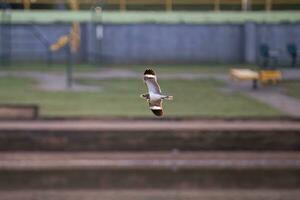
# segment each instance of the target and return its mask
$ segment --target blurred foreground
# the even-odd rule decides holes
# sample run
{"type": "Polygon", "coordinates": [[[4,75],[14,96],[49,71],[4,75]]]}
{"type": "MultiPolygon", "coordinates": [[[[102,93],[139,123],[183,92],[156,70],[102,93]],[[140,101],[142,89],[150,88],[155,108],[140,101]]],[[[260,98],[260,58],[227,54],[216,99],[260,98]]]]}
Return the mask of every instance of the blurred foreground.
{"type": "Polygon", "coordinates": [[[134,199],[138,200],[155,199],[169,200],[174,199],[209,199],[213,200],[240,199],[256,199],[269,200],[280,199],[297,200],[300,194],[300,159],[299,155],[300,127],[298,120],[208,120],[109,120],[47,120],[25,121],[0,121],[0,128],[0,189],[1,199],[5,200],[76,199],[92,200],[97,199],[134,199]]]}

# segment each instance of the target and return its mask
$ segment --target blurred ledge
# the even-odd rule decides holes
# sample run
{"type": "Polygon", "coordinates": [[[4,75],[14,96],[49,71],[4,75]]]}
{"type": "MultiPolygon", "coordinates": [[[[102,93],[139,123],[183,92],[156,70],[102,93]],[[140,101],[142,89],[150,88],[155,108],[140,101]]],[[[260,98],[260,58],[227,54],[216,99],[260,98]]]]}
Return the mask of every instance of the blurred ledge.
{"type": "Polygon", "coordinates": [[[298,121],[280,120],[269,120],[265,121],[255,120],[235,120],[231,121],[221,120],[181,120],[177,121],[167,120],[134,120],[114,119],[112,120],[37,120],[29,121],[24,120],[10,121],[0,121],[0,131],[40,131],[44,130],[51,131],[119,131],[189,131],[244,131],[244,130],[251,131],[300,131],[300,124],[298,121]]]}
{"type": "Polygon", "coordinates": [[[261,199],[266,200],[274,200],[278,199],[293,200],[297,200],[300,195],[300,191],[296,189],[255,189],[257,190],[249,189],[235,189],[187,189],[183,190],[173,189],[137,189],[117,190],[89,189],[73,190],[69,189],[59,190],[26,190],[20,191],[16,190],[10,191],[0,191],[1,199],[4,200],[20,199],[24,200],[41,199],[62,199],[83,200],[81,199],[98,200],[100,196],[102,199],[113,200],[117,199],[128,200],[136,199],[134,200],[162,199],[182,199],[197,200],[201,199],[220,200],[238,200],[242,199],[253,200],[261,199]]]}
{"type": "Polygon", "coordinates": [[[47,170],[62,169],[144,169],[169,169],[173,170],[184,169],[252,169],[300,169],[300,154],[297,152],[236,152],[195,152],[197,153],[187,152],[183,153],[176,151],[172,151],[170,152],[155,152],[133,153],[116,152],[96,153],[85,153],[81,152],[73,153],[26,153],[22,152],[16,153],[0,153],[0,170],[26,170],[43,169],[47,170]]]}
{"type": "Polygon", "coordinates": [[[30,104],[0,104],[0,120],[33,120],[38,118],[39,113],[39,109],[38,105],[30,104]]]}
{"type": "Polygon", "coordinates": [[[134,120],[155,121],[181,121],[190,120],[188,121],[200,120],[215,121],[213,120],[224,121],[280,121],[296,121],[300,122],[300,117],[288,116],[253,116],[247,117],[243,116],[229,117],[220,117],[214,116],[216,117],[202,116],[167,116],[160,118],[158,118],[150,116],[149,117],[145,116],[118,116],[112,117],[114,116],[107,116],[103,117],[99,116],[74,116],[62,117],[56,116],[52,117],[48,116],[39,116],[38,120],[43,121],[53,121],[58,120],[62,121],[79,120],[77,121],[86,120],[99,120],[103,121],[118,120],[134,120]]]}

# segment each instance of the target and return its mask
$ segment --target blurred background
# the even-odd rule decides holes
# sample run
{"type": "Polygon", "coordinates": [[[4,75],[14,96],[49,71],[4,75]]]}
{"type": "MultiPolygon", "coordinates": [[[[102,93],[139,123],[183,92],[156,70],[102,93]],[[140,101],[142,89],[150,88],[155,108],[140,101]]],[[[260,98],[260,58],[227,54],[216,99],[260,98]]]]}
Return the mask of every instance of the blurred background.
{"type": "Polygon", "coordinates": [[[0,0],[0,200],[81,199],[131,199],[141,200],[152,199],[170,200],[179,199],[208,199],[212,200],[237,199],[300,199],[300,63],[299,59],[300,37],[300,0],[0,0]],[[165,117],[157,118],[150,111],[147,103],[138,96],[148,91],[142,79],[145,68],[152,68],[156,73],[163,92],[174,96],[174,100],[163,103],[165,117]]]}

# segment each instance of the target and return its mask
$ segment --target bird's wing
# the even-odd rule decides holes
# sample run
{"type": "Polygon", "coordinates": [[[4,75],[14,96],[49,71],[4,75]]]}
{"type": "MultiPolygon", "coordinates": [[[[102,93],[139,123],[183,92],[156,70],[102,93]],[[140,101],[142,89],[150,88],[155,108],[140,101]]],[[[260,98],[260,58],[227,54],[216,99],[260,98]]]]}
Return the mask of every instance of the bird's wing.
{"type": "Polygon", "coordinates": [[[150,102],[149,103],[149,107],[153,113],[157,116],[163,116],[163,113],[162,100],[156,100],[158,101],[150,102]]]}
{"type": "Polygon", "coordinates": [[[154,71],[150,69],[147,69],[144,73],[144,80],[148,88],[148,92],[151,93],[161,94],[161,90],[159,84],[158,86],[157,78],[154,71]]]}

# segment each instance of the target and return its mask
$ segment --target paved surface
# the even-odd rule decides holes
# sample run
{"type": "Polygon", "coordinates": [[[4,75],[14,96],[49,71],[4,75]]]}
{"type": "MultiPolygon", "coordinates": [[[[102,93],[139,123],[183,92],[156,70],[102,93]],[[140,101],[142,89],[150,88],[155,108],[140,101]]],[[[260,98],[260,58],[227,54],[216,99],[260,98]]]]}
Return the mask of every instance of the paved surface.
{"type": "Polygon", "coordinates": [[[0,121],[0,130],[72,130],[84,131],[87,130],[96,130],[128,131],[141,130],[139,131],[148,130],[154,131],[159,130],[159,131],[170,130],[217,130],[251,130],[255,131],[270,130],[300,130],[300,122],[298,121],[271,120],[265,121],[254,120],[242,121],[234,120],[236,121],[212,120],[178,120],[180,121],[172,120],[121,120],[115,119],[117,120],[53,120],[15,121],[0,121]]]}
{"type": "Polygon", "coordinates": [[[282,112],[294,117],[300,117],[300,102],[299,100],[292,97],[286,95],[284,91],[279,87],[275,86],[269,86],[265,87],[263,86],[259,86],[259,89],[255,90],[252,89],[252,84],[250,81],[246,82],[234,82],[228,79],[223,79],[227,83],[227,87],[226,88],[222,88],[221,90],[227,93],[235,92],[239,92],[265,104],[269,105],[277,109],[282,112]]]}
{"type": "Polygon", "coordinates": [[[40,153],[24,153],[20,152],[16,153],[0,153],[0,169],[69,169],[73,169],[77,168],[82,169],[99,169],[103,168],[116,169],[128,169],[132,168],[151,169],[188,169],[186,168],[197,169],[206,168],[213,169],[248,169],[269,168],[273,169],[284,168],[295,168],[300,169],[300,154],[293,152],[281,152],[277,153],[267,152],[252,153],[248,152],[201,152],[203,153],[195,152],[191,153],[187,152],[183,153],[175,151],[171,152],[160,152],[130,153],[119,152],[111,153],[78,153],[40,153]]]}
{"type": "MultiPolygon", "coordinates": [[[[274,86],[261,86],[256,90],[252,90],[252,81],[248,81],[234,82],[227,76],[220,75],[215,77],[216,78],[223,81],[227,83],[228,87],[223,89],[224,91],[229,92],[239,92],[251,97],[261,102],[271,106],[291,116],[300,117],[300,101],[292,97],[286,95],[284,91],[280,87],[274,86]]],[[[282,70],[284,80],[300,80],[300,70],[296,70],[292,69],[293,70],[282,70]]]]}
{"type": "Polygon", "coordinates": [[[201,189],[193,190],[189,189],[183,190],[155,190],[151,189],[145,190],[105,190],[101,189],[94,190],[89,190],[85,189],[77,190],[53,190],[49,189],[45,190],[5,191],[0,191],[1,200],[97,200],[101,199],[106,200],[147,200],[151,199],[156,200],[156,199],[163,200],[197,200],[201,199],[210,200],[239,200],[243,199],[252,200],[299,200],[300,190],[292,190],[282,189],[284,190],[260,189],[256,190],[236,189],[223,190],[217,189],[201,189]]]}
{"type": "Polygon", "coordinates": [[[246,92],[249,96],[274,107],[281,111],[285,113],[287,113],[291,116],[298,117],[300,117],[300,101],[296,99],[274,91],[263,91],[257,90],[259,91],[252,91],[246,92]]]}
{"type": "Polygon", "coordinates": [[[71,89],[68,88],[66,84],[66,78],[64,74],[58,73],[53,73],[32,72],[0,72],[0,77],[14,77],[29,78],[34,80],[37,81],[37,88],[50,91],[63,91],[67,90],[78,91],[100,91],[101,89],[100,87],[90,86],[80,84],[76,82],[73,82],[72,87],[71,89]]]}

